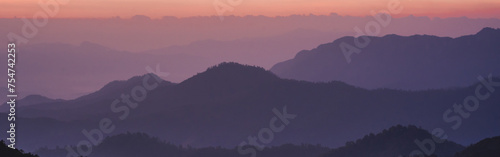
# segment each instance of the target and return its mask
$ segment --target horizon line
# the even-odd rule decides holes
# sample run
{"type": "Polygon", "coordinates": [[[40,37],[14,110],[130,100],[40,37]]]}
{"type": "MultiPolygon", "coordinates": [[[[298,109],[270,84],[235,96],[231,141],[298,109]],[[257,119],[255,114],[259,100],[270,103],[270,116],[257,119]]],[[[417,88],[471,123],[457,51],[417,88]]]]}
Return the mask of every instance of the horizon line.
{"type": "MultiPolygon", "coordinates": [[[[315,14],[311,13],[307,14],[291,14],[283,16],[284,15],[278,15],[272,16],[259,14],[257,15],[252,14],[244,15],[226,15],[222,16],[214,15],[209,15],[187,16],[177,16],[167,15],[159,17],[153,17],[146,15],[141,14],[137,14],[132,16],[124,17],[118,15],[107,17],[52,17],[47,19],[113,19],[130,20],[134,20],[134,18],[141,18],[144,20],[165,20],[166,18],[179,19],[205,18],[218,18],[222,17],[229,18],[240,18],[253,17],[276,18],[287,18],[295,16],[308,17],[306,16],[315,17],[313,16],[320,17],[334,16],[345,17],[350,17],[365,18],[374,17],[371,15],[366,15],[362,16],[358,15],[343,15],[333,12],[327,14],[315,14]]],[[[476,19],[495,19],[500,20],[500,18],[494,17],[479,17],[457,16],[453,16],[445,17],[424,15],[405,14],[397,16],[391,16],[396,19],[407,18],[427,18],[431,20],[438,19],[455,19],[459,18],[476,19]]],[[[13,17],[0,17],[0,19],[33,19],[32,17],[28,18],[23,16],[18,17],[17,15],[13,17]]]]}

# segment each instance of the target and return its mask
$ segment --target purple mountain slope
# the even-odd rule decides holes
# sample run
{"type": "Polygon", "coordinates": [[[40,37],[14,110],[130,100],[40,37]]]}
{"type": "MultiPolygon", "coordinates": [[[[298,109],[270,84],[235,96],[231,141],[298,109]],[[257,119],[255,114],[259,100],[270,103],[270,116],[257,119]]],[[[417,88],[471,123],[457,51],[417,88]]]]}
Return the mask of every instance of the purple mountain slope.
{"type": "Polygon", "coordinates": [[[274,65],[271,71],[281,77],[292,79],[316,82],[341,81],[352,85],[370,89],[383,88],[414,90],[433,89],[456,87],[464,87],[476,82],[478,76],[492,74],[496,77],[500,75],[500,38],[500,29],[485,28],[476,34],[455,38],[420,35],[407,36],[389,35],[382,37],[368,37],[371,42],[364,48],[356,48],[354,41],[364,42],[365,37],[356,38],[352,37],[344,37],[329,43],[321,45],[314,49],[300,52],[292,59],[274,65]],[[342,50],[347,45],[355,46],[351,50],[359,52],[348,55],[352,62],[348,62],[342,50]]]}

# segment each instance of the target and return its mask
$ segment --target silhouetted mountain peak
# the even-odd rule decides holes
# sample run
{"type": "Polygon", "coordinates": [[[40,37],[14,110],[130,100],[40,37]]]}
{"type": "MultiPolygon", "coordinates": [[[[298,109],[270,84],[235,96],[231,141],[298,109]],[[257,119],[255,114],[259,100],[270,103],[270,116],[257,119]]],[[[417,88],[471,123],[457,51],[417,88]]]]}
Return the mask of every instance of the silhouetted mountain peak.
{"type": "Polygon", "coordinates": [[[478,34],[488,34],[493,33],[500,32],[500,29],[493,28],[489,27],[486,27],[484,28],[477,33],[478,34]]]}
{"type": "Polygon", "coordinates": [[[484,36],[488,37],[499,36],[500,34],[500,29],[493,28],[489,27],[486,27],[484,28],[475,35],[483,37],[484,36]]]}
{"type": "Polygon", "coordinates": [[[207,71],[209,71],[219,69],[241,69],[248,68],[248,69],[252,68],[256,69],[260,69],[264,71],[266,70],[264,69],[259,67],[247,65],[240,64],[235,62],[223,62],[219,64],[208,68],[207,71]]]}
{"type": "Polygon", "coordinates": [[[431,135],[428,131],[413,125],[405,126],[399,125],[395,125],[397,126],[393,126],[388,129],[383,130],[381,134],[398,134],[404,136],[412,134],[419,135],[427,136],[431,136],[431,135]]]}
{"type": "Polygon", "coordinates": [[[116,80],[109,83],[104,86],[100,89],[112,88],[114,87],[121,86],[131,84],[135,84],[140,82],[146,75],[150,75],[152,77],[158,77],[157,75],[150,73],[148,74],[141,75],[139,76],[135,76],[126,80],[116,80]]]}
{"type": "Polygon", "coordinates": [[[33,105],[39,103],[46,103],[50,102],[63,101],[62,99],[53,99],[40,95],[29,95],[20,100],[18,101],[22,101],[22,104],[19,105],[26,106],[33,105]]]}
{"type": "MultiPolygon", "coordinates": [[[[100,89],[100,91],[104,91],[111,90],[116,88],[125,86],[134,85],[140,82],[144,76],[148,74],[146,74],[144,75],[139,76],[135,76],[127,80],[116,80],[109,83],[104,86],[100,89]]],[[[155,74],[150,74],[153,75],[155,74]]]]}
{"type": "Polygon", "coordinates": [[[128,91],[132,89],[134,87],[138,85],[142,85],[144,77],[150,77],[148,82],[157,82],[157,78],[158,79],[162,80],[160,84],[158,85],[161,86],[171,85],[172,83],[161,79],[160,77],[152,73],[148,73],[140,76],[135,76],[127,80],[116,80],[111,82],[107,84],[97,91],[88,95],[83,96],[77,99],[79,99],[96,98],[101,97],[104,95],[112,94],[116,94],[123,91],[128,91]]]}
{"type": "MultiPolygon", "coordinates": [[[[16,106],[19,107],[23,107],[35,105],[40,104],[51,103],[65,101],[61,99],[52,99],[44,96],[38,95],[29,95],[17,101],[16,106]]],[[[0,111],[8,111],[8,106],[6,102],[0,106],[0,111]]]]}
{"type": "Polygon", "coordinates": [[[237,81],[241,83],[259,82],[269,80],[280,79],[272,73],[260,67],[245,65],[233,62],[224,62],[217,65],[208,68],[205,72],[199,73],[183,82],[180,84],[195,83],[193,82],[208,83],[225,83],[237,81]]]}

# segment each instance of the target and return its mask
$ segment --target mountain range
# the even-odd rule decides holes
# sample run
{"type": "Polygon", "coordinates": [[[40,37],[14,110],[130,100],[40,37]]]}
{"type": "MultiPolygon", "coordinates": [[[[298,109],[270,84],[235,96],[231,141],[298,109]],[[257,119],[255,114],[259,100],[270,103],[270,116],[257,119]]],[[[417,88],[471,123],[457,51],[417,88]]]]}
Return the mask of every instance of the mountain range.
{"type": "MultiPolygon", "coordinates": [[[[445,130],[448,139],[463,145],[467,145],[488,137],[498,136],[500,129],[496,124],[500,121],[498,114],[500,98],[499,93],[492,93],[489,98],[481,102],[481,106],[467,118],[463,120],[460,128],[456,130],[451,128],[455,123],[443,121],[443,114],[456,103],[461,103],[468,96],[475,93],[477,83],[464,88],[412,91],[385,89],[368,90],[337,81],[322,83],[316,83],[279,78],[271,72],[259,67],[230,63],[222,63],[177,84],[164,81],[155,89],[148,92],[145,100],[140,102],[137,108],[130,110],[127,120],[118,120],[124,112],[112,112],[111,104],[123,94],[129,94],[135,86],[142,85],[142,78],[152,74],[134,77],[126,81],[113,81],[96,92],[76,99],[18,107],[19,119],[19,146],[31,151],[41,146],[50,147],[75,143],[86,138],[81,134],[82,130],[96,128],[101,118],[110,118],[117,127],[111,135],[122,133],[129,131],[134,132],[140,131],[176,144],[191,145],[196,147],[213,146],[233,147],[246,140],[249,136],[256,135],[261,129],[269,126],[269,121],[277,112],[297,115],[283,131],[276,134],[274,140],[268,146],[274,146],[289,143],[306,143],[319,144],[330,147],[338,147],[361,136],[374,132],[378,132],[397,124],[422,126],[423,129],[430,130],[441,128],[445,130]]],[[[493,82],[498,82],[498,78],[494,78],[493,82]]]]}
{"type": "MultiPolygon", "coordinates": [[[[316,47],[322,43],[327,43],[346,35],[358,35],[353,28],[362,27],[368,23],[373,22],[373,17],[364,17],[342,16],[335,14],[321,16],[311,15],[297,15],[282,17],[248,16],[244,17],[226,17],[225,22],[221,23],[218,17],[201,17],[181,18],[167,17],[160,19],[151,19],[141,16],[130,19],[115,18],[95,19],[59,19],[47,27],[27,44],[20,45],[18,51],[22,53],[23,64],[17,64],[18,82],[23,82],[16,87],[21,97],[29,95],[41,95],[56,99],[73,99],[97,90],[111,80],[117,80],[147,73],[144,67],[160,65],[163,70],[170,73],[166,80],[178,83],[204,70],[209,66],[227,61],[231,61],[263,67],[269,69],[275,64],[292,58],[299,51],[316,47]],[[204,25],[202,30],[192,25],[204,25]],[[57,79],[58,86],[51,85],[57,79]]],[[[433,18],[409,16],[398,18],[392,18],[390,25],[380,31],[377,36],[392,34],[404,35],[425,34],[456,38],[465,35],[472,34],[485,27],[500,28],[500,19],[439,18],[433,18]]],[[[4,26],[0,33],[5,34],[12,33],[21,34],[22,32],[4,30],[18,30],[22,29],[23,22],[17,18],[7,19],[1,18],[0,25],[4,26]]],[[[7,38],[1,38],[0,42],[8,43],[7,38]]],[[[7,60],[0,60],[0,64],[5,65],[7,60]]],[[[0,48],[6,48],[4,44],[0,48]]]]}

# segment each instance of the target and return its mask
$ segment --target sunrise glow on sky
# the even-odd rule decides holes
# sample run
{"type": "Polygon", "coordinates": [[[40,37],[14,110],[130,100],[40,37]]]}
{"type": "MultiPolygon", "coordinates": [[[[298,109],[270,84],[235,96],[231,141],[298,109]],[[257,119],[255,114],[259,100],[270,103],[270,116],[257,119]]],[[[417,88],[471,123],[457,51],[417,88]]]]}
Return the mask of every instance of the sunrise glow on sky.
{"type": "MultiPolygon", "coordinates": [[[[217,1],[228,4],[228,1],[238,1],[238,0],[70,0],[69,4],[60,6],[60,11],[55,18],[106,18],[118,16],[123,17],[130,17],[136,15],[144,15],[154,18],[160,18],[164,16],[175,16],[179,17],[200,16],[208,16],[217,15],[213,3],[217,1]]],[[[369,15],[371,10],[375,11],[387,8],[387,3],[391,0],[242,0],[242,4],[235,6],[231,6],[234,11],[228,11],[223,15],[234,15],[238,16],[251,15],[278,16],[285,16],[293,14],[306,14],[327,15],[331,13],[336,13],[340,15],[361,16],[369,15]]],[[[399,0],[404,9],[400,16],[406,16],[411,14],[417,16],[444,17],[460,17],[465,16],[473,18],[500,18],[500,1],[496,0],[399,0]]],[[[0,2],[1,18],[24,17],[31,17],[38,11],[42,10],[38,3],[43,3],[55,0],[4,0],[0,2]]]]}

